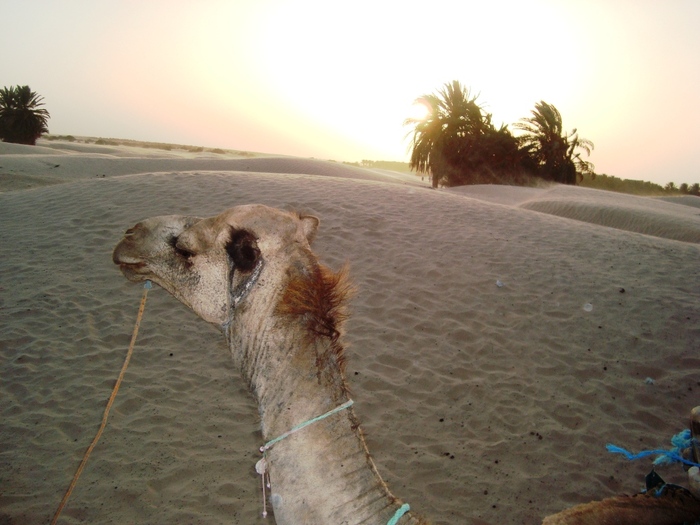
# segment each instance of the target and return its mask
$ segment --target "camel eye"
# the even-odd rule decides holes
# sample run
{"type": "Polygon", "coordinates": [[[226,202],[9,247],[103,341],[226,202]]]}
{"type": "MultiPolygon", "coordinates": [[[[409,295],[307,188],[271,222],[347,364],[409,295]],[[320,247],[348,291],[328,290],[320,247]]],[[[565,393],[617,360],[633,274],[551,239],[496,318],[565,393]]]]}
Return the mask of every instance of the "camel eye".
{"type": "Polygon", "coordinates": [[[169,239],[169,243],[173,248],[174,252],[181,257],[185,259],[189,259],[195,255],[194,252],[188,250],[182,247],[178,242],[178,237],[174,236],[169,239]]]}
{"type": "Polygon", "coordinates": [[[231,237],[226,246],[226,250],[236,268],[243,272],[249,272],[254,269],[260,255],[260,251],[257,245],[257,240],[253,234],[245,230],[232,230],[231,237]]]}
{"type": "Polygon", "coordinates": [[[184,258],[189,259],[195,255],[193,252],[187,250],[177,246],[175,246],[175,251],[176,253],[184,258]]]}

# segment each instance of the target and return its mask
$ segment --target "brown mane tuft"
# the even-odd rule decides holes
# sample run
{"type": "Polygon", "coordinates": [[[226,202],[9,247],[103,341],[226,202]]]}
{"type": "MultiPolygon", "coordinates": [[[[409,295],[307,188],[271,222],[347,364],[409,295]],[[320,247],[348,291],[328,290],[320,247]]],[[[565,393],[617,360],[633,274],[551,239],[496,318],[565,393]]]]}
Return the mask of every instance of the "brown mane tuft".
{"type": "Polygon", "coordinates": [[[312,265],[310,271],[300,271],[290,276],[283,296],[277,308],[280,314],[302,317],[305,322],[305,328],[315,337],[328,337],[332,343],[336,343],[340,337],[343,323],[348,318],[347,301],[354,291],[348,276],[347,264],[336,273],[324,266],[317,263],[312,265]]]}
{"type": "Polygon", "coordinates": [[[285,291],[276,309],[277,313],[301,323],[307,346],[314,354],[308,356],[314,358],[319,382],[323,381],[339,386],[342,392],[348,393],[344,377],[345,359],[343,347],[339,341],[344,321],[348,318],[347,301],[354,291],[348,277],[348,266],[346,265],[337,273],[318,263],[314,255],[309,251],[306,265],[302,267],[293,267],[290,271],[285,291]]]}

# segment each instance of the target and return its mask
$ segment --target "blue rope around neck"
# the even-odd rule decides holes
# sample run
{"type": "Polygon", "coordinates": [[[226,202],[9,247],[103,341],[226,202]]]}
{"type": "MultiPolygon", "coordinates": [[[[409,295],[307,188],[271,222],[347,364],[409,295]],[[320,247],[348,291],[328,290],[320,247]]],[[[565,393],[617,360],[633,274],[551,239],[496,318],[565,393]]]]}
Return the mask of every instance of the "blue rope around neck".
{"type": "Polygon", "coordinates": [[[406,503],[405,503],[398,509],[397,510],[393,517],[387,522],[387,525],[396,525],[401,517],[405,514],[410,510],[410,505],[406,503]]]}
{"type": "MultiPolygon", "coordinates": [[[[260,449],[264,456],[267,450],[268,450],[277,443],[288,437],[294,433],[314,423],[326,418],[350,407],[354,404],[353,399],[348,401],[337,407],[321,415],[306,421],[294,427],[290,430],[279,436],[269,441],[263,446],[260,449]]],[[[387,523],[387,525],[397,525],[398,521],[410,510],[410,505],[406,503],[397,509],[394,515],[387,523]]],[[[263,477],[263,487],[266,465],[263,458],[260,473],[263,477]]],[[[262,514],[266,516],[266,510],[262,514]]]]}
{"type": "Polygon", "coordinates": [[[332,415],[348,408],[354,404],[353,400],[349,400],[341,405],[321,415],[297,425],[290,430],[279,436],[269,441],[263,446],[260,449],[261,452],[265,452],[278,442],[288,437],[292,434],[306,427],[307,426],[324,419],[332,415]]]}

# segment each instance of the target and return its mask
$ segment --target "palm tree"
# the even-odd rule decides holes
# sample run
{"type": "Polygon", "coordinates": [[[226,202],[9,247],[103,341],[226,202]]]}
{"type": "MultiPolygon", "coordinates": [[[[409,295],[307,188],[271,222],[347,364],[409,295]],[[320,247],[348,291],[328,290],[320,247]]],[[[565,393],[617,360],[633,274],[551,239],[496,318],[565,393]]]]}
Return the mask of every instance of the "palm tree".
{"type": "Polygon", "coordinates": [[[435,94],[425,95],[415,101],[427,105],[431,111],[425,119],[408,118],[403,124],[415,126],[412,132],[410,168],[431,175],[433,187],[440,185],[450,186],[466,184],[514,182],[527,170],[527,159],[519,149],[517,140],[504,125],[497,129],[492,122],[492,115],[483,111],[476,98],[456,80],[445,85],[435,94]]]}
{"type": "Polygon", "coordinates": [[[409,167],[420,173],[429,173],[432,179],[432,186],[437,187],[440,183],[450,184],[450,179],[454,177],[457,171],[454,162],[459,155],[460,143],[466,137],[480,134],[490,126],[490,116],[486,121],[480,107],[476,102],[477,97],[472,97],[467,89],[456,80],[446,84],[435,94],[424,95],[415,101],[419,103],[425,103],[431,110],[425,119],[408,118],[404,121],[404,125],[413,125],[411,145],[412,151],[409,167]]]}
{"type": "Polygon", "coordinates": [[[580,153],[576,150],[581,149],[589,155],[594,146],[591,141],[579,137],[576,128],[570,133],[564,132],[560,112],[552,105],[540,100],[532,112],[533,117],[521,119],[514,127],[525,132],[520,138],[523,150],[527,152],[534,160],[543,178],[568,184],[576,184],[583,174],[593,173],[594,168],[593,164],[582,159],[580,153]]]}
{"type": "Polygon", "coordinates": [[[47,110],[39,107],[43,105],[43,98],[26,86],[16,86],[14,87],[0,89],[0,137],[3,141],[7,142],[31,145],[35,145],[38,138],[44,133],[48,132],[47,122],[50,116],[47,110]]]}

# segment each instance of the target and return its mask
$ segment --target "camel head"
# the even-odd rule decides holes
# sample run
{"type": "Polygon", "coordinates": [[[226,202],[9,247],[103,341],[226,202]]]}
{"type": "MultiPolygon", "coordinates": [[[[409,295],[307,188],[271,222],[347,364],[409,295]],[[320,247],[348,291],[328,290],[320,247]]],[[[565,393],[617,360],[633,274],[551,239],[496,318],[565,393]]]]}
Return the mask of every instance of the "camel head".
{"type": "Polygon", "coordinates": [[[225,328],[230,324],[239,309],[249,308],[252,301],[274,307],[278,304],[285,290],[297,274],[302,275],[317,272],[318,263],[309,249],[320,221],[315,217],[300,215],[260,205],[246,205],[232,208],[214,217],[204,218],[185,216],[162,216],[146,219],[127,230],[125,236],[114,249],[113,260],[120,268],[125,277],[134,282],[151,280],[164,288],[205,320],[225,328]]]}

